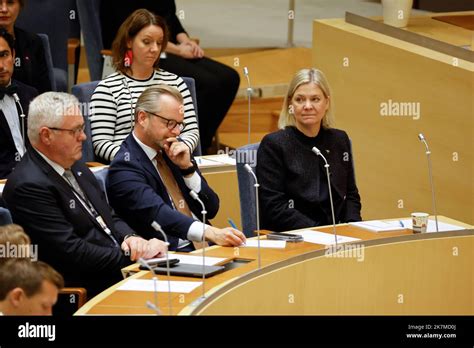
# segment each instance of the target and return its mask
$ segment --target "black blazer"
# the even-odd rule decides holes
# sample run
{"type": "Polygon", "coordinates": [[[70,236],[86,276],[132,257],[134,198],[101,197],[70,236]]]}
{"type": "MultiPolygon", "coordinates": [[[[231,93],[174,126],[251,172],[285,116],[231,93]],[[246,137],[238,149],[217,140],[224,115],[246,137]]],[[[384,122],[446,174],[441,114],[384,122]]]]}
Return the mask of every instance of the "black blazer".
{"type": "MultiPolygon", "coordinates": [[[[3,192],[3,196],[15,222],[23,227],[34,243],[38,245],[40,259],[50,264],[64,276],[67,286],[82,286],[87,288],[89,295],[94,295],[122,279],[120,270],[132,262],[102,229],[96,220],[91,216],[77,199],[69,185],[34,149],[30,148],[9,178],[3,192]]],[[[90,170],[82,162],[76,162],[71,169],[84,192],[108,225],[120,245],[126,235],[134,233],[124,222],[114,215],[108,205],[96,179],[90,170]]]]}
{"type": "MultiPolygon", "coordinates": [[[[164,239],[151,228],[151,222],[156,221],[160,224],[167,235],[170,243],[169,250],[175,250],[178,244],[178,238],[187,239],[187,232],[194,220],[173,209],[169,196],[163,183],[156,169],[153,164],[131,134],[130,134],[122,144],[119,151],[110,165],[107,183],[107,192],[110,203],[116,212],[138,233],[146,238],[155,238],[164,239]]],[[[173,174],[187,204],[196,217],[201,218],[202,206],[189,195],[190,190],[186,185],[178,167],[171,162],[164,153],[165,159],[173,174]]],[[[206,219],[212,219],[217,214],[219,206],[219,199],[217,195],[208,185],[206,181],[198,171],[202,181],[199,196],[206,208],[207,214],[206,219]]]]}
{"type": "Polygon", "coordinates": [[[37,89],[39,93],[41,93],[52,90],[51,83],[49,76],[44,47],[41,39],[37,34],[29,32],[17,27],[14,28],[15,38],[15,59],[13,79],[20,81],[37,89]]]}
{"type": "MultiPolygon", "coordinates": [[[[14,143],[8,123],[4,115],[3,110],[0,110],[0,179],[5,178],[8,176],[19,161],[17,154],[17,150],[14,143]]],[[[18,90],[17,93],[24,112],[26,116],[28,115],[29,104],[38,94],[36,89],[13,79],[12,84],[17,86],[18,90]]],[[[29,144],[28,138],[26,134],[27,128],[27,117],[25,119],[25,135],[27,144],[29,144]]],[[[16,104],[18,116],[20,120],[20,126],[21,128],[20,109],[16,104]]]]}
{"type": "Polygon", "coordinates": [[[260,196],[262,223],[262,228],[278,231],[332,224],[332,220],[329,202],[329,194],[326,189],[327,201],[321,198],[321,185],[327,186],[326,170],[322,159],[314,154],[311,149],[315,145],[323,154],[329,163],[336,222],[360,221],[361,202],[355,180],[350,141],[347,135],[344,131],[336,129],[321,129],[317,137],[312,138],[306,136],[294,127],[288,127],[283,130],[265,136],[260,145],[257,158],[257,173],[260,183],[260,196]]]}

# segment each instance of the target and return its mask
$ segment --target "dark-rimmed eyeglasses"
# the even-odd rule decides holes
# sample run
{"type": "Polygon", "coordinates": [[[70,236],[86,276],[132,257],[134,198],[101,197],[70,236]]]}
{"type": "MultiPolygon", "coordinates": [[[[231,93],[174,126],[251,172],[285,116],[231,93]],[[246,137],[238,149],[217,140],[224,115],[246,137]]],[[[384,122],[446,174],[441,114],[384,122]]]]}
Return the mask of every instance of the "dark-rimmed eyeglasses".
{"type": "Polygon", "coordinates": [[[167,118],[149,111],[144,111],[147,113],[162,119],[166,121],[166,127],[170,130],[176,129],[175,128],[177,125],[180,132],[181,131],[185,128],[185,123],[183,122],[177,122],[176,120],[170,119],[167,118]]]}
{"type": "Polygon", "coordinates": [[[52,130],[61,131],[66,131],[68,132],[75,137],[77,137],[82,134],[85,130],[86,124],[85,126],[85,123],[80,126],[73,129],[69,129],[53,127],[46,127],[52,130]]]}

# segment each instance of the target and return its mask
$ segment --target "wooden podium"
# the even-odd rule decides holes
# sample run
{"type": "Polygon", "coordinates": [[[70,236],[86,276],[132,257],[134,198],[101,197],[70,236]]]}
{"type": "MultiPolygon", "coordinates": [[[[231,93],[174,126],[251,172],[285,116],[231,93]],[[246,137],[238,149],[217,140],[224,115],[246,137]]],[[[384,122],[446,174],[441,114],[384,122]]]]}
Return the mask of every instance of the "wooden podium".
{"type": "MultiPolygon", "coordinates": [[[[439,219],[468,229],[456,231],[413,235],[411,229],[379,233],[370,232],[351,225],[337,225],[338,234],[361,239],[350,244],[363,252],[355,254],[349,250],[331,255],[323,245],[304,242],[287,244],[285,249],[261,249],[261,269],[257,269],[257,248],[207,248],[206,256],[252,260],[243,266],[229,270],[206,280],[206,298],[201,301],[201,286],[188,294],[172,293],[172,310],[174,315],[427,315],[474,315],[472,292],[473,276],[474,232],[471,226],[444,218],[439,219]]],[[[123,271],[133,275],[94,298],[78,311],[77,315],[115,314],[126,315],[148,315],[155,314],[144,305],[154,297],[153,292],[131,291],[116,291],[117,287],[131,279],[151,279],[150,272],[138,271],[138,265],[132,265],[123,271]]],[[[158,303],[164,315],[168,314],[168,293],[158,293],[158,303]]],[[[201,281],[195,278],[170,277],[174,280],[201,281]]],[[[320,227],[318,231],[332,233],[332,227],[320,227]]],[[[159,276],[159,280],[165,280],[167,276],[159,276]]]]}

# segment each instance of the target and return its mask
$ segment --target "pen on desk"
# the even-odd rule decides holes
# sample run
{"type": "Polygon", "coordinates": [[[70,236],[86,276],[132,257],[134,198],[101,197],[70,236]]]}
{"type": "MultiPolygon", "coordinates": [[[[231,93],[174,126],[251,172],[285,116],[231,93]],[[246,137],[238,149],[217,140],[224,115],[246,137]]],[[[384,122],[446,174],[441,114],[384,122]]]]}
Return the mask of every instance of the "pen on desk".
{"type": "Polygon", "coordinates": [[[237,227],[231,218],[228,218],[228,221],[232,228],[239,230],[238,229],[237,227]]]}
{"type": "Polygon", "coordinates": [[[400,226],[404,228],[405,227],[402,221],[400,220],[399,219],[399,224],[402,225],[400,226]]]}

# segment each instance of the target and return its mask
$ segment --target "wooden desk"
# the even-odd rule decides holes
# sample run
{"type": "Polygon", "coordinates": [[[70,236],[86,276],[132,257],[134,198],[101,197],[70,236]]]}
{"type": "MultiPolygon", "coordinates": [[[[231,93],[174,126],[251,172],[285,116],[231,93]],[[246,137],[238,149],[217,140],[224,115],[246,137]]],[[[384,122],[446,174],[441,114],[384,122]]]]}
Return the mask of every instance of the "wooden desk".
{"type": "MultiPolygon", "coordinates": [[[[256,248],[232,248],[212,247],[207,249],[206,256],[249,259],[253,261],[240,267],[215,276],[206,281],[207,298],[204,302],[196,303],[202,293],[200,287],[189,294],[172,293],[173,314],[187,315],[202,314],[246,314],[468,314],[472,314],[472,260],[474,248],[474,232],[467,230],[434,234],[413,235],[410,229],[376,234],[348,225],[338,225],[338,233],[362,239],[356,243],[365,249],[365,262],[359,262],[353,258],[325,257],[325,246],[308,243],[287,243],[286,249],[262,249],[262,268],[257,271],[256,248]],[[399,294],[403,295],[403,304],[396,303],[399,294]]],[[[75,314],[154,314],[144,306],[147,300],[152,301],[155,294],[148,292],[115,291],[126,279],[88,302],[75,314]]],[[[158,302],[164,314],[168,314],[167,293],[159,293],[158,302]]],[[[149,279],[152,274],[139,270],[132,278],[149,279]]],[[[473,227],[440,216],[440,220],[469,228],[473,227]]],[[[172,280],[199,281],[195,278],[171,277],[172,280]]],[[[317,229],[331,233],[333,227],[322,227],[317,229]]],[[[132,265],[128,270],[137,271],[137,265],[132,265]]],[[[161,281],[167,278],[161,275],[161,281]]]]}
{"type": "MultiPolygon", "coordinates": [[[[228,219],[231,218],[236,223],[237,227],[241,228],[240,204],[237,175],[235,164],[233,165],[225,163],[215,166],[204,167],[197,163],[204,177],[212,189],[218,194],[220,201],[220,207],[217,216],[212,221],[213,225],[221,228],[229,226],[228,219]]],[[[212,155],[208,156],[202,156],[203,159],[206,159],[218,161],[219,155],[212,155]]]]}
{"type": "MultiPolygon", "coordinates": [[[[430,186],[424,145],[418,140],[418,133],[424,133],[432,153],[433,172],[437,201],[438,213],[474,224],[474,133],[473,87],[474,75],[474,63],[409,43],[347,23],[342,19],[314,20],[313,29],[313,65],[324,71],[332,88],[335,108],[336,127],[347,131],[352,140],[357,181],[361,194],[364,219],[405,215],[415,210],[432,211],[430,186]],[[415,120],[413,116],[382,116],[381,107],[390,103],[415,103],[420,109],[420,118],[415,120]]],[[[435,20],[429,17],[410,18],[408,30],[456,45],[472,45],[472,31],[435,20]]]]}

